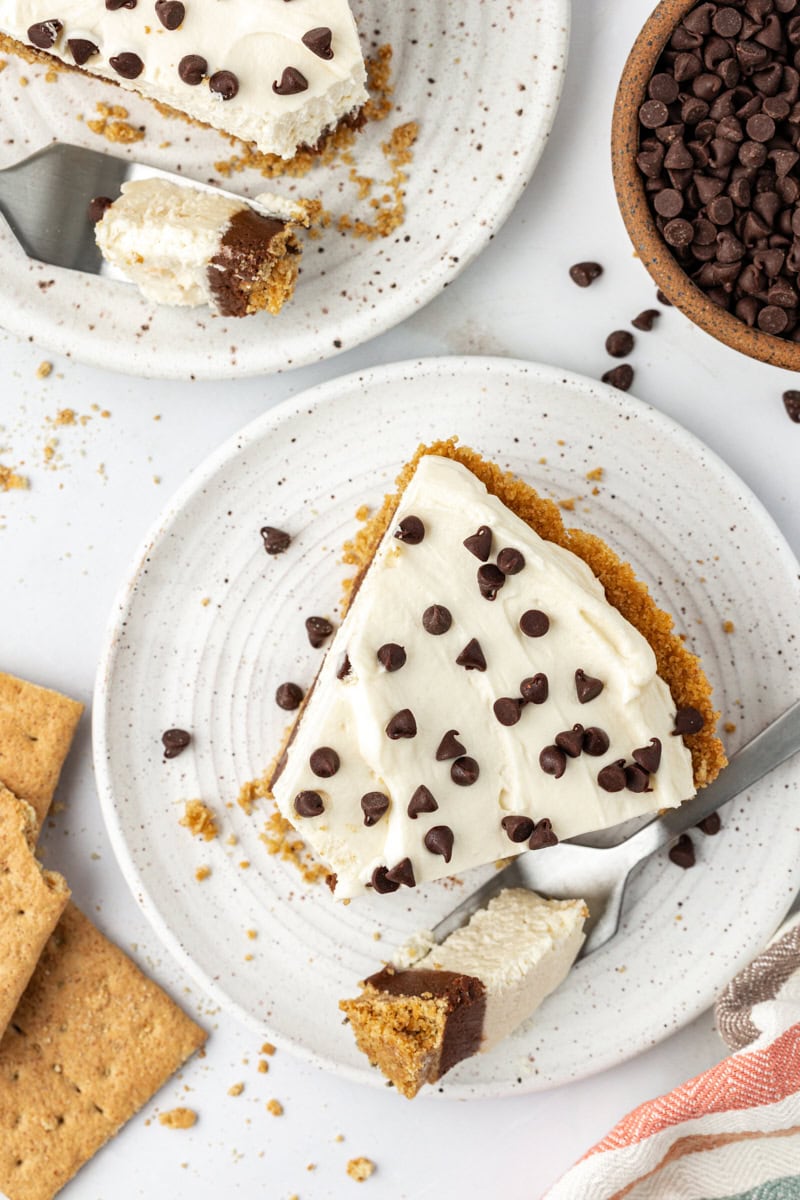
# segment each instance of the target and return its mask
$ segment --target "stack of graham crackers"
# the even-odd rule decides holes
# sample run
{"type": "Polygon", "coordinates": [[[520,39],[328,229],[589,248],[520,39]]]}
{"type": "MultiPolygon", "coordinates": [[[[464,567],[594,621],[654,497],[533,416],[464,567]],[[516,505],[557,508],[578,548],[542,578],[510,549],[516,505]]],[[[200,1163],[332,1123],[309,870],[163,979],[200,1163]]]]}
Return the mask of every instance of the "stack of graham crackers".
{"type": "Polygon", "coordinates": [[[41,868],[33,851],[82,711],[79,702],[0,672],[0,1191],[13,1200],[49,1200],[205,1041],[205,1034],[69,901],[70,892],[64,877],[41,868]]]}

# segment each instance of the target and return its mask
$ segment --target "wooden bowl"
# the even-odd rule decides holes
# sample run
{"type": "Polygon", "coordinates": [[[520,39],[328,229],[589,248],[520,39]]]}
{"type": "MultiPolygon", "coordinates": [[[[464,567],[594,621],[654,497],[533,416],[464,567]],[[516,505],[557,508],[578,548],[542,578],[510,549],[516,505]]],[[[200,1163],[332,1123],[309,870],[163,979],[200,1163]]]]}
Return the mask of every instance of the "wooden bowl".
{"type": "Polygon", "coordinates": [[[753,328],[709,299],[691,280],[674,257],[658,231],[649,207],[642,177],[636,163],[640,133],[638,111],[646,96],[647,86],[660,56],[677,24],[699,0],[661,0],[639,34],[625,65],[616,98],[612,128],[612,168],[617,199],[623,219],[638,256],[666,297],[694,323],[720,341],[753,358],[790,370],[800,371],[800,344],[753,328]]]}

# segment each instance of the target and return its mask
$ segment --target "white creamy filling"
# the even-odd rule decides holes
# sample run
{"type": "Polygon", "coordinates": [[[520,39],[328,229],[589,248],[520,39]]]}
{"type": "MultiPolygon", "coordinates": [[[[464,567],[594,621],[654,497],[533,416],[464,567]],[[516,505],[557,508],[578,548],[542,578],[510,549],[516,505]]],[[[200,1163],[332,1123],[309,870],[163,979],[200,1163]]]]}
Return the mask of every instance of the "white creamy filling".
{"type": "Polygon", "coordinates": [[[537,535],[494,496],[461,463],[427,455],[420,462],[350,610],[336,634],[274,790],[280,808],[337,876],[336,897],[362,893],[377,866],[392,867],[408,856],[417,884],[524,851],[528,842],[512,843],[500,822],[509,814],[548,819],[561,840],[612,825],[634,816],[681,803],[694,793],[691,755],[680,737],[672,736],[676,708],[666,684],[657,676],[655,657],[645,638],[606,601],[602,586],[582,559],[537,535]],[[509,577],[493,602],[481,596],[476,577],[481,561],[461,544],[483,524],[492,528],[491,564],[502,548],[513,547],[524,554],[525,568],[509,577]],[[661,741],[662,759],[646,793],[606,791],[597,784],[600,769],[648,745],[654,736],[661,741]],[[611,740],[606,754],[569,758],[561,779],[544,773],[539,762],[540,751],[575,724],[602,728],[611,740]],[[492,709],[498,697],[519,697],[521,681],[541,672],[549,679],[549,697],[543,704],[526,704],[516,725],[500,725],[492,709]],[[458,786],[450,777],[451,761],[435,760],[442,736],[452,728],[481,771],[472,786],[458,786]],[[390,796],[390,808],[372,827],[365,826],[359,799],[372,790],[390,796]],[[339,771],[321,779],[310,770],[309,757],[318,747],[333,747],[340,759],[339,771]],[[432,604],[444,605],[453,616],[448,632],[434,637],[422,627],[422,613],[432,604]],[[415,715],[417,735],[393,741],[384,732],[393,714],[408,707],[415,715]],[[445,824],[454,837],[450,863],[424,846],[426,831],[445,824]],[[543,637],[526,637],[519,628],[519,616],[532,608],[548,615],[551,627],[543,637]],[[406,808],[418,785],[425,785],[437,800],[439,810],[410,819],[406,808]],[[485,671],[467,670],[454,661],[472,638],[478,639],[488,665],[485,671]],[[426,534],[418,545],[403,544],[393,533],[408,514],[421,518],[426,534]],[[295,796],[306,790],[319,793],[326,808],[320,816],[301,818],[294,809],[295,796]],[[406,665],[390,673],[377,661],[376,650],[387,642],[405,647],[406,665]],[[603,692],[586,704],[578,701],[575,670],[603,681],[603,692]],[[340,681],[336,673],[346,652],[352,667],[340,681]]]}
{"type": "Polygon", "coordinates": [[[365,72],[355,21],[345,0],[262,0],[185,0],[185,19],[175,31],[163,28],[151,0],[141,0],[132,8],[107,9],[101,0],[0,0],[0,31],[30,45],[29,26],[56,18],[64,26],[48,52],[70,64],[75,63],[67,39],[78,37],[92,42],[99,50],[83,64],[85,70],[175,108],[222,131],[255,143],[260,150],[290,158],[301,144],[315,145],[322,133],[366,101],[365,72]],[[207,79],[194,87],[180,80],[178,64],[186,55],[199,55],[207,61],[209,75],[226,70],[235,74],[240,88],[234,97],[224,101],[210,90],[207,79]],[[272,86],[289,66],[300,72],[309,84],[305,90],[289,95],[276,95],[272,86]],[[303,35],[322,26],[331,30],[332,58],[325,59],[302,43],[303,35]],[[124,79],[108,62],[122,53],[135,53],[145,65],[136,79],[124,79]]]}

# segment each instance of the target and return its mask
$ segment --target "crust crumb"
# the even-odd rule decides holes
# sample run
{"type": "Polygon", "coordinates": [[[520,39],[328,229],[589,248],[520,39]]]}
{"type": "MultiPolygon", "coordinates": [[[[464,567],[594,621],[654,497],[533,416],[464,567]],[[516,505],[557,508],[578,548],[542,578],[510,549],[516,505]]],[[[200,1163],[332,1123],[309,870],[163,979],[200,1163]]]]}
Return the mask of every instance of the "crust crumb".
{"type": "Polygon", "coordinates": [[[284,1113],[283,1105],[276,1099],[272,1099],[266,1103],[266,1108],[269,1113],[274,1116],[282,1116],[284,1113]]]}
{"type": "Polygon", "coordinates": [[[218,829],[215,817],[212,811],[205,803],[198,799],[192,799],[185,802],[184,816],[180,819],[179,824],[188,828],[193,835],[200,836],[206,841],[212,840],[218,836],[218,829]]]}
{"type": "Polygon", "coordinates": [[[364,1182],[376,1171],[376,1164],[367,1157],[361,1156],[349,1160],[346,1168],[348,1176],[358,1182],[364,1182]]]}
{"type": "Polygon", "coordinates": [[[99,114],[98,118],[86,121],[86,126],[93,132],[114,144],[129,144],[142,140],[145,134],[145,127],[135,127],[127,121],[129,114],[127,109],[119,105],[109,105],[104,102],[98,102],[95,109],[99,114]]]}
{"type": "Polygon", "coordinates": [[[7,492],[13,489],[27,489],[29,486],[29,479],[17,473],[10,467],[0,464],[0,491],[7,492]]]}
{"type": "Polygon", "coordinates": [[[45,379],[52,373],[53,365],[50,361],[42,361],[36,369],[36,377],[39,379],[45,379]]]}
{"type": "Polygon", "coordinates": [[[195,1125],[197,1118],[197,1114],[194,1110],[183,1107],[176,1107],[175,1109],[159,1114],[159,1121],[161,1125],[173,1129],[188,1129],[195,1125]]]}
{"type": "Polygon", "coordinates": [[[229,1087],[227,1094],[232,1097],[238,1097],[244,1090],[245,1084],[242,1082],[238,1082],[229,1087]]]}

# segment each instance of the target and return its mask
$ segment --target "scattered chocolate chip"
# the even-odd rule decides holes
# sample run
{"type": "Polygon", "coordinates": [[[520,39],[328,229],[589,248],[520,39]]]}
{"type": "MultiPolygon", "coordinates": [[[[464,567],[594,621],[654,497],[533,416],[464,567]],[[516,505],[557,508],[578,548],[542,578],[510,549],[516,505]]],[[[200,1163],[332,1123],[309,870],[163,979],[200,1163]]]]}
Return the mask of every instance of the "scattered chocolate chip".
{"type": "Polygon", "coordinates": [[[342,680],[351,674],[352,666],[348,654],[345,653],[336,674],[337,679],[342,680]]]}
{"type": "Polygon", "coordinates": [[[88,39],[78,38],[68,38],[67,44],[76,65],[81,66],[85,64],[90,58],[99,53],[99,49],[93,42],[88,39]]]}
{"type": "Polygon", "coordinates": [[[195,86],[200,84],[208,73],[208,64],[206,59],[196,54],[190,54],[182,57],[178,65],[178,73],[181,80],[189,86],[195,86]]]}
{"type": "Polygon", "coordinates": [[[316,27],[305,33],[301,40],[307,48],[322,59],[329,60],[333,58],[332,41],[332,32],[330,28],[324,27],[316,27]]]}
{"type": "Polygon", "coordinates": [[[463,545],[474,555],[484,563],[488,560],[491,552],[492,537],[492,533],[490,528],[486,526],[480,526],[475,534],[469,536],[463,541],[463,545]]]}
{"type": "Polygon", "coordinates": [[[452,781],[460,786],[469,786],[475,783],[479,776],[479,765],[475,759],[469,756],[465,756],[457,759],[452,763],[450,772],[452,781]]]}
{"type": "Polygon", "coordinates": [[[144,68],[144,64],[141,58],[136,54],[132,52],[124,52],[109,58],[109,65],[123,78],[131,80],[137,78],[142,72],[144,68]]]}
{"type": "Polygon", "coordinates": [[[404,647],[394,643],[386,643],[379,648],[377,652],[377,657],[380,662],[387,672],[394,672],[400,669],[405,665],[407,658],[404,647]]]}
{"type": "Polygon", "coordinates": [[[181,0],[156,0],[155,7],[156,14],[161,24],[169,31],[173,31],[179,28],[185,17],[185,7],[181,0]]]}
{"type": "Polygon", "coordinates": [[[581,724],[577,723],[569,730],[563,731],[556,735],[555,742],[556,746],[562,750],[571,758],[577,758],[580,754],[583,748],[584,736],[584,728],[581,724]]]}
{"type": "Polygon", "coordinates": [[[452,729],[447,731],[441,740],[435,755],[437,761],[445,761],[456,758],[466,753],[466,749],[458,740],[458,730],[452,729]]]}
{"type": "Polygon", "coordinates": [[[525,560],[523,554],[518,550],[514,548],[504,548],[499,553],[497,557],[497,566],[504,575],[514,575],[522,571],[525,565],[525,560]]]}
{"type": "Polygon", "coordinates": [[[398,891],[400,884],[387,878],[388,873],[386,866],[380,866],[375,869],[372,874],[371,881],[372,886],[376,893],[381,894],[388,894],[398,891]]]}
{"type": "Polygon", "coordinates": [[[608,335],[605,344],[606,351],[611,356],[617,358],[623,358],[628,356],[632,352],[634,345],[634,337],[628,330],[617,330],[608,335]]]}
{"type": "Polygon", "coordinates": [[[528,840],[532,834],[534,829],[534,823],[530,818],[520,815],[509,815],[501,819],[501,825],[504,830],[511,841],[515,843],[520,843],[528,840]]]}
{"type": "Polygon", "coordinates": [[[284,531],[274,527],[265,526],[260,529],[260,535],[263,541],[264,549],[266,553],[273,556],[282,553],[288,548],[291,543],[291,536],[284,531]]]}
{"type": "Polygon", "coordinates": [[[569,272],[570,278],[579,286],[584,288],[588,287],[602,274],[603,270],[602,266],[598,263],[589,261],[578,263],[569,268],[569,272]]]}
{"type": "Polygon", "coordinates": [[[558,844],[558,838],[553,830],[551,821],[547,818],[542,818],[535,825],[529,844],[529,849],[534,850],[549,847],[558,844]]]}
{"type": "Polygon", "coordinates": [[[704,727],[705,720],[702,714],[695,708],[691,706],[683,706],[676,712],[673,735],[688,735],[697,733],[704,727]]]}
{"type": "Polygon", "coordinates": [[[496,718],[501,725],[509,727],[514,725],[520,720],[522,701],[515,698],[502,697],[495,701],[493,705],[493,711],[496,718]]]}
{"type": "Polygon", "coordinates": [[[27,37],[29,42],[39,49],[48,50],[53,47],[63,27],[63,23],[57,19],[52,18],[47,20],[33,24],[27,29],[27,37]]]}
{"type": "Polygon", "coordinates": [[[360,804],[364,817],[364,825],[368,827],[374,826],[388,810],[391,801],[388,796],[378,791],[372,791],[361,796],[360,804]]]}
{"type": "Polygon", "coordinates": [[[792,421],[796,423],[800,423],[800,391],[792,390],[788,390],[783,393],[783,401],[787,414],[792,421]]]}
{"type": "Polygon", "coordinates": [[[575,682],[577,697],[580,703],[584,704],[589,702],[596,698],[603,690],[604,686],[603,682],[596,678],[587,675],[581,668],[575,671],[575,682]]]}
{"type": "Polygon", "coordinates": [[[330,778],[338,772],[340,765],[340,758],[336,751],[330,747],[321,747],[314,750],[310,756],[309,763],[312,773],[321,778],[330,778]]]}
{"type": "Polygon", "coordinates": [[[627,363],[623,363],[611,369],[603,374],[601,378],[602,382],[623,391],[628,391],[632,384],[634,376],[633,368],[627,363]]]}
{"type": "Polygon", "coordinates": [[[111,206],[113,202],[109,197],[101,196],[92,199],[89,204],[87,212],[90,221],[94,223],[102,219],[105,213],[111,206]]]}
{"type": "Polygon", "coordinates": [[[105,6],[108,11],[116,11],[125,8],[132,10],[137,6],[138,0],[105,0],[105,6]]]}
{"type": "Polygon", "coordinates": [[[543,703],[547,700],[549,692],[549,682],[547,676],[543,673],[538,673],[532,677],[527,678],[522,681],[520,685],[520,692],[523,699],[528,703],[539,704],[543,703]]]}
{"type": "Polygon", "coordinates": [[[424,846],[432,853],[443,857],[446,863],[450,862],[452,855],[452,850],[454,842],[454,835],[452,829],[447,825],[433,826],[424,836],[424,846]]]}
{"type": "Polygon", "coordinates": [[[425,534],[425,528],[423,522],[416,516],[410,515],[401,520],[397,528],[394,533],[394,537],[398,540],[409,545],[417,545],[423,541],[425,534]]]}
{"type": "Polygon", "coordinates": [[[637,330],[648,332],[652,331],[655,321],[661,315],[658,309],[648,309],[642,311],[639,315],[630,322],[637,330]]]}
{"type": "Polygon", "coordinates": [[[662,749],[661,741],[656,737],[652,737],[648,746],[633,750],[632,755],[633,759],[637,763],[648,773],[656,773],[660,764],[662,749]]]}
{"type": "Polygon", "coordinates": [[[294,809],[298,816],[305,818],[315,817],[321,815],[324,810],[324,804],[321,796],[315,791],[306,790],[299,793],[295,798],[293,804],[294,809]]]}
{"type": "Polygon", "coordinates": [[[161,738],[164,749],[164,758],[169,759],[177,757],[191,743],[191,735],[188,731],[177,728],[167,729],[163,734],[161,738]]]}
{"type": "Polygon", "coordinates": [[[481,646],[477,639],[473,638],[464,648],[455,660],[458,665],[465,667],[466,670],[474,670],[485,671],[487,664],[481,646]]]}
{"type": "Polygon", "coordinates": [[[414,792],[407,807],[407,814],[412,819],[416,819],[419,814],[430,813],[438,810],[438,804],[430,790],[424,785],[420,785],[414,792]]]}
{"type": "Polygon", "coordinates": [[[658,289],[656,295],[658,301],[662,306],[667,307],[673,307],[672,302],[661,289],[658,289]]]}
{"type": "Polygon", "coordinates": [[[406,708],[397,712],[390,720],[386,727],[386,734],[391,740],[406,739],[415,737],[417,732],[416,722],[412,711],[406,708]]]}
{"type": "Polygon", "coordinates": [[[718,812],[713,812],[699,822],[696,827],[704,834],[708,836],[714,836],[721,830],[721,820],[718,812]]]}
{"type": "Polygon", "coordinates": [[[313,648],[317,649],[321,647],[333,631],[333,626],[327,618],[316,616],[310,616],[305,621],[305,626],[309,642],[313,648]]]}
{"type": "Polygon", "coordinates": [[[490,601],[494,601],[499,591],[505,585],[505,575],[495,564],[487,563],[478,568],[477,577],[479,591],[484,598],[490,601]]]}
{"type": "Polygon", "coordinates": [[[585,729],[583,739],[583,752],[591,756],[601,756],[606,753],[609,747],[610,743],[608,735],[604,730],[598,727],[589,727],[585,729]]]}
{"type": "Polygon", "coordinates": [[[220,70],[211,75],[209,79],[209,88],[212,94],[219,96],[222,101],[228,101],[234,98],[237,94],[239,90],[239,81],[237,76],[232,71],[226,70],[220,70]]]}
{"type": "Polygon", "coordinates": [[[542,637],[548,632],[550,625],[549,617],[543,612],[539,610],[532,609],[524,612],[520,618],[519,623],[520,628],[526,636],[534,638],[542,637]]]}
{"type": "Polygon", "coordinates": [[[625,763],[623,758],[613,763],[606,766],[600,770],[597,777],[598,785],[604,790],[610,792],[617,792],[623,790],[626,785],[625,763]]]}
{"type": "Polygon", "coordinates": [[[649,783],[649,773],[641,766],[637,763],[625,766],[625,785],[628,790],[635,793],[642,793],[651,791],[649,783]]]}
{"type": "Polygon", "coordinates": [[[275,694],[275,702],[282,710],[291,711],[297,709],[303,700],[303,691],[296,683],[290,682],[284,682],[277,687],[275,694]]]}
{"type": "Polygon", "coordinates": [[[391,869],[386,871],[386,879],[390,882],[411,887],[417,886],[411,861],[408,857],[405,857],[391,869]]]}
{"type": "Polygon", "coordinates": [[[434,604],[425,610],[422,617],[423,628],[430,634],[436,636],[440,635],[448,631],[452,623],[452,617],[448,609],[441,605],[434,604]]]}
{"type": "Polygon", "coordinates": [[[689,835],[684,833],[670,849],[668,855],[672,862],[684,869],[688,869],[694,866],[696,861],[693,843],[689,835]]]}
{"type": "Polygon", "coordinates": [[[308,89],[308,82],[306,78],[300,71],[293,67],[286,67],[283,72],[280,81],[273,81],[272,90],[277,94],[283,96],[288,96],[300,93],[308,89]]]}
{"type": "Polygon", "coordinates": [[[563,750],[555,745],[550,745],[543,748],[539,756],[539,763],[543,772],[556,778],[560,778],[564,773],[566,769],[566,756],[563,750]]]}

